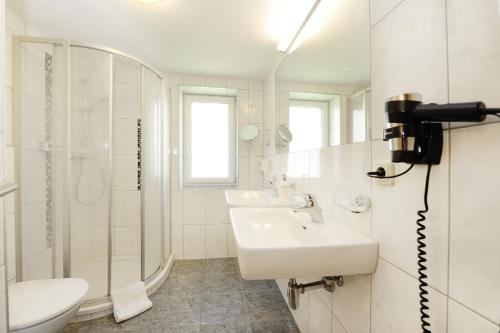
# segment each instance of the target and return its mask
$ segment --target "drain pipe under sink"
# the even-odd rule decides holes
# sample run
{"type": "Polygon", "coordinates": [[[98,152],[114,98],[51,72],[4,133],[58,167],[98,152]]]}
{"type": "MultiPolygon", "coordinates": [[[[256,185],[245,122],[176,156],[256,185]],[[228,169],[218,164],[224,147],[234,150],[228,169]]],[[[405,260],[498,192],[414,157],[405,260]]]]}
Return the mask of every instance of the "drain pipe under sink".
{"type": "Polygon", "coordinates": [[[339,288],[343,286],[343,280],[342,276],[335,276],[333,277],[323,277],[321,280],[308,283],[297,283],[296,278],[290,278],[288,284],[287,294],[288,298],[288,302],[291,309],[296,310],[299,306],[300,300],[300,295],[308,291],[319,289],[325,289],[325,290],[333,293],[336,284],[339,288]]]}

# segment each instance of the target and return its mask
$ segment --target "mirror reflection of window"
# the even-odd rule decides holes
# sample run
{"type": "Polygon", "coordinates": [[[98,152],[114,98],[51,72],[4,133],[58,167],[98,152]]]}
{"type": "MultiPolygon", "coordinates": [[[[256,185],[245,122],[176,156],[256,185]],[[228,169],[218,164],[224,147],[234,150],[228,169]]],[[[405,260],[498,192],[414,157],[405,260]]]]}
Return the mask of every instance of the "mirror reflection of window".
{"type": "Polygon", "coordinates": [[[350,97],[348,102],[349,128],[349,142],[352,143],[358,142],[362,142],[366,140],[366,125],[367,121],[366,116],[365,97],[365,93],[361,92],[350,97]]]}
{"type": "Polygon", "coordinates": [[[301,101],[291,100],[289,103],[289,126],[290,130],[293,135],[293,139],[289,146],[289,151],[291,152],[315,149],[327,146],[328,140],[328,102],[306,101],[301,101]]]}

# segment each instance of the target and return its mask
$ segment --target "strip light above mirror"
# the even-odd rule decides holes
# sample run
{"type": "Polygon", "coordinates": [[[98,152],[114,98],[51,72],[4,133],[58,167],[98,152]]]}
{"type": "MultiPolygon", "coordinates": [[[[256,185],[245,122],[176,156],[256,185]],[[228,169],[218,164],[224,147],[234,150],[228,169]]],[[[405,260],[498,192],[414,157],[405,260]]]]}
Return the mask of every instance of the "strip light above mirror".
{"type": "Polygon", "coordinates": [[[308,22],[313,15],[321,0],[316,0],[306,4],[304,3],[307,1],[298,1],[295,3],[303,3],[299,8],[299,5],[291,16],[283,35],[280,39],[277,46],[277,50],[284,53],[292,53],[299,45],[302,40],[300,37],[301,34],[308,22]]]}

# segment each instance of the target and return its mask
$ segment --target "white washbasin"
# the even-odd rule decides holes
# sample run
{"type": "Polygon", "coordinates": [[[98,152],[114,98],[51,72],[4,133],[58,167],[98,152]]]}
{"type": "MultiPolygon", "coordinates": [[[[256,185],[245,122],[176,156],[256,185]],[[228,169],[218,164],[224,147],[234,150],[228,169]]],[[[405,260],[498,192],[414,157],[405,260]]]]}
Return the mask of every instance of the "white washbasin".
{"type": "Polygon", "coordinates": [[[297,201],[291,198],[282,199],[277,196],[272,195],[271,191],[257,190],[226,190],[226,198],[227,204],[229,208],[242,207],[293,207],[297,205],[297,201]]]}
{"type": "Polygon", "coordinates": [[[371,273],[375,271],[378,247],[375,241],[343,226],[339,223],[331,221],[317,222],[312,222],[308,212],[296,212],[288,208],[231,208],[230,214],[235,236],[241,273],[243,278],[250,279],[313,278],[327,276],[362,274],[371,273]]]}

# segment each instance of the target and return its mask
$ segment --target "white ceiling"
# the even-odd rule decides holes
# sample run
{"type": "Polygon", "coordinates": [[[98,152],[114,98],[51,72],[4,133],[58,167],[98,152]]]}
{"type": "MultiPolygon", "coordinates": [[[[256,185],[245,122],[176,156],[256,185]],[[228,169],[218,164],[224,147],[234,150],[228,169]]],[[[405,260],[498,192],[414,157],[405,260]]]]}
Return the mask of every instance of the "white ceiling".
{"type": "Polygon", "coordinates": [[[277,79],[293,81],[361,85],[369,86],[370,82],[370,39],[369,0],[322,0],[314,15],[308,25],[311,29],[309,37],[301,44],[299,48],[285,58],[280,65],[277,72],[277,79]]]}
{"type": "MultiPolygon", "coordinates": [[[[6,0],[7,7],[27,22],[33,30],[45,36],[63,38],[111,47],[123,51],[143,60],[158,70],[167,73],[263,78],[272,69],[281,54],[275,48],[287,20],[301,3],[313,0],[163,0],[157,5],[142,5],[133,0],[6,0]]],[[[317,82],[356,83],[369,81],[369,39],[368,0],[323,0],[307,27],[310,31],[315,30],[292,55],[288,56],[280,68],[280,75],[288,79],[317,82]],[[351,68],[349,72],[343,70],[347,67],[351,68]]]]}
{"type": "Polygon", "coordinates": [[[174,73],[231,76],[252,77],[264,77],[278,55],[276,48],[278,37],[273,35],[273,24],[286,12],[279,9],[286,7],[286,0],[164,0],[158,5],[141,5],[132,0],[7,0],[7,7],[27,22],[35,30],[46,36],[62,38],[103,45],[121,50],[137,57],[161,71],[174,73]]]}

